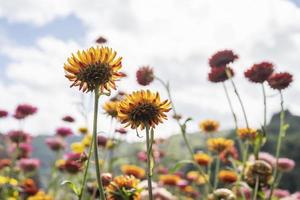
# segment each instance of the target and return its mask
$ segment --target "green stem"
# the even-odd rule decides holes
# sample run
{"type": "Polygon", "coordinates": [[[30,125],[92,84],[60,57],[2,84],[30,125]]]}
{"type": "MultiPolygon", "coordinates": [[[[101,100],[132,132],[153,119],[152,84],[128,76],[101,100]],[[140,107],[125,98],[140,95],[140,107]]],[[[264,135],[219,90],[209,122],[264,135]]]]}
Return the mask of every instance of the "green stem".
{"type": "Polygon", "coordinates": [[[153,200],[152,187],[152,177],[151,160],[152,150],[150,142],[153,142],[149,140],[151,139],[150,138],[149,125],[146,125],[146,140],[147,156],[147,174],[148,186],[149,200],[153,200]]]}
{"type": "Polygon", "coordinates": [[[93,144],[92,146],[94,139],[94,137],[92,137],[91,145],[89,146],[88,157],[87,163],[85,169],[84,174],[83,181],[80,192],[79,196],[79,200],[83,200],[82,199],[84,195],[84,191],[87,180],[87,176],[90,163],[90,161],[92,156],[93,144]]]}
{"type": "Polygon", "coordinates": [[[93,142],[94,156],[96,168],[96,175],[100,197],[101,200],[106,200],[104,190],[101,179],[101,174],[99,160],[97,145],[97,122],[98,112],[99,94],[99,87],[98,85],[95,89],[95,94],[94,92],[95,97],[94,102],[94,109],[93,128],[93,142]]]}
{"type": "Polygon", "coordinates": [[[223,88],[225,92],[226,97],[230,108],[230,110],[232,114],[235,126],[236,131],[238,128],[237,117],[234,111],[231,99],[230,98],[228,90],[224,82],[222,82],[223,88]]]}
{"type": "Polygon", "coordinates": [[[226,70],[226,73],[229,78],[230,81],[233,87],[235,93],[237,97],[239,102],[242,109],[243,115],[245,120],[246,126],[248,129],[249,127],[248,119],[247,117],[245,107],[242,100],[240,95],[234,82],[232,78],[232,76],[229,70],[226,70]]]}
{"type": "MultiPolygon", "coordinates": [[[[279,159],[281,146],[282,142],[282,138],[284,137],[285,133],[285,126],[284,128],[285,122],[285,116],[284,105],[284,101],[283,96],[281,90],[280,91],[280,103],[281,107],[280,118],[280,124],[279,133],[277,138],[276,153],[276,163],[274,171],[274,180],[271,186],[269,200],[271,200],[273,194],[274,188],[275,190],[276,181],[278,177],[278,161],[279,159]]],[[[278,182],[277,184],[279,184],[278,182]]]]}
{"type": "Polygon", "coordinates": [[[263,126],[266,131],[267,117],[267,108],[266,93],[265,88],[263,83],[261,84],[262,86],[263,97],[264,111],[264,121],[263,126]]]}
{"type": "Polygon", "coordinates": [[[257,200],[258,191],[259,185],[259,178],[257,175],[255,178],[256,182],[255,180],[255,188],[252,195],[252,200],[257,200]]]}
{"type": "Polygon", "coordinates": [[[218,183],[218,175],[220,167],[220,159],[218,154],[216,160],[215,172],[214,185],[213,189],[214,187],[214,190],[217,189],[218,183]]]}

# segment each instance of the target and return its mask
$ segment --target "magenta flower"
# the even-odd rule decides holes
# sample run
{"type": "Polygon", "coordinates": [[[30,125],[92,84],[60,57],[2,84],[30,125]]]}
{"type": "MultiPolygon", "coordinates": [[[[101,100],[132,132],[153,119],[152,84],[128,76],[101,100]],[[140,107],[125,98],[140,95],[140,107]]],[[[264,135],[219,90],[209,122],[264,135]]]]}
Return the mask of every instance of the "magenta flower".
{"type": "Polygon", "coordinates": [[[38,109],[37,108],[37,107],[32,106],[28,104],[21,104],[19,105],[18,105],[15,111],[14,117],[17,119],[23,119],[27,117],[36,113],[38,109]]]}
{"type": "MultiPolygon", "coordinates": [[[[290,195],[289,191],[281,189],[275,189],[273,192],[272,198],[273,197],[275,197],[279,199],[286,197],[290,195]]],[[[265,192],[267,197],[271,196],[270,195],[270,191],[269,190],[265,192]]]]}
{"type": "Polygon", "coordinates": [[[99,135],[97,137],[97,142],[98,146],[100,146],[105,147],[107,143],[108,140],[107,137],[99,135]]]}
{"type": "Polygon", "coordinates": [[[148,66],[143,66],[145,67],[140,67],[136,73],[137,82],[141,85],[144,86],[148,85],[154,80],[154,76],[153,69],[148,66]]]}
{"type": "Polygon", "coordinates": [[[25,131],[19,130],[11,130],[13,131],[9,131],[7,135],[8,135],[9,138],[12,142],[17,143],[28,142],[29,138],[30,138],[29,134],[24,132],[25,131]]]}
{"type": "Polygon", "coordinates": [[[0,118],[4,118],[8,116],[8,112],[4,110],[1,110],[0,108],[0,118]]]}
{"type": "Polygon", "coordinates": [[[32,158],[23,158],[19,161],[18,165],[19,164],[20,169],[26,172],[30,172],[34,171],[39,168],[40,164],[40,161],[38,159],[32,158]]]}
{"type": "Polygon", "coordinates": [[[137,153],[137,159],[140,161],[146,162],[147,160],[147,153],[145,151],[141,151],[137,153]]]}
{"type": "Polygon", "coordinates": [[[292,171],[295,167],[295,161],[288,158],[279,158],[278,161],[278,169],[283,172],[288,172],[292,171]]]}
{"type": "MultiPolygon", "coordinates": [[[[17,159],[26,158],[28,158],[30,155],[33,149],[32,148],[31,144],[27,143],[20,143],[19,145],[19,149],[17,157],[17,159]]],[[[15,152],[16,152],[16,145],[12,145],[9,150],[9,151],[11,155],[15,152]]]]}
{"type": "Polygon", "coordinates": [[[75,153],[72,152],[68,153],[64,155],[66,161],[67,160],[76,161],[80,161],[80,160],[82,156],[82,154],[80,153],[75,153]]]}
{"type": "Polygon", "coordinates": [[[52,138],[47,138],[45,142],[51,150],[56,151],[58,151],[64,149],[66,145],[65,141],[63,140],[59,137],[54,137],[52,138]]]}
{"type": "Polygon", "coordinates": [[[69,136],[73,134],[73,132],[70,128],[64,127],[59,127],[61,128],[57,128],[56,131],[56,135],[63,137],[65,137],[69,136]]]}
{"type": "Polygon", "coordinates": [[[75,122],[75,120],[72,116],[68,115],[66,117],[65,115],[62,119],[63,121],[73,123],[71,122],[75,122]]]}

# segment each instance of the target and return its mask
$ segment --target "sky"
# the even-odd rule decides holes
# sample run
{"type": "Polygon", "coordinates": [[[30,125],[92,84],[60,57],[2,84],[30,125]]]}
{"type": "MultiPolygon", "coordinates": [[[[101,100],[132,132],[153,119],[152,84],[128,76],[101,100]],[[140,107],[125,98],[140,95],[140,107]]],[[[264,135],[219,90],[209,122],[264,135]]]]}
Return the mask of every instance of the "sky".
{"type": "MultiPolygon", "coordinates": [[[[0,0],[0,108],[13,112],[17,104],[28,103],[35,105],[39,108],[38,114],[26,120],[25,129],[34,135],[43,134],[54,134],[56,127],[66,125],[60,120],[66,113],[76,117],[77,122],[73,125],[74,129],[86,123],[81,115],[79,105],[83,104],[91,126],[92,106],[91,96],[87,94],[83,95],[75,88],[69,88],[70,83],[64,76],[63,66],[69,56],[78,50],[95,46],[95,39],[100,36],[107,38],[109,46],[118,52],[118,55],[123,57],[123,70],[129,77],[117,83],[119,89],[128,92],[140,89],[150,89],[161,93],[162,98],[168,98],[158,81],[144,88],[136,83],[135,72],[141,66],[148,65],[153,67],[156,75],[170,83],[176,109],[185,117],[192,117],[193,120],[188,128],[190,132],[197,131],[199,121],[210,118],[220,121],[223,130],[234,126],[224,92],[220,84],[214,84],[207,81],[208,65],[208,58],[218,50],[231,49],[239,55],[239,60],[232,65],[236,73],[234,80],[244,101],[251,127],[260,127],[263,117],[261,86],[247,82],[242,73],[253,64],[263,61],[274,62],[277,71],[288,71],[294,75],[294,82],[284,93],[286,107],[296,114],[300,114],[300,80],[299,56],[300,48],[300,1],[276,0],[191,0],[187,1],[177,0],[154,0],[150,1],[136,0],[111,0],[107,1],[91,0],[87,3],[83,0],[0,0]]],[[[267,87],[269,117],[280,109],[278,93],[267,87]]],[[[175,123],[169,119],[164,125],[159,125],[156,129],[157,135],[166,137],[178,130],[175,123]]],[[[14,119],[0,120],[0,131],[6,131],[19,127],[14,119]]],[[[110,121],[100,110],[99,125],[101,131],[109,131],[110,121]]],[[[241,127],[245,126],[240,108],[232,90],[229,86],[241,127]]],[[[135,131],[131,131],[129,138],[136,139],[135,131]]],[[[100,99],[101,107],[108,98],[100,99]]]]}

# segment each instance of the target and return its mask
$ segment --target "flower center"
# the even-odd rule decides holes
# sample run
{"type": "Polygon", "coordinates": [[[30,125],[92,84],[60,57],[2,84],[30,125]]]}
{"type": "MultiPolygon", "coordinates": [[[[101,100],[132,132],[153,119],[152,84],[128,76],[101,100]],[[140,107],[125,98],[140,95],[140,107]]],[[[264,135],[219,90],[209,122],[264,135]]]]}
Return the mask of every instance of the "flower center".
{"type": "Polygon", "coordinates": [[[94,90],[97,86],[106,84],[110,79],[112,75],[112,72],[107,64],[97,63],[82,68],[78,75],[78,80],[87,83],[89,91],[90,90],[94,90]]]}
{"type": "Polygon", "coordinates": [[[131,113],[130,114],[130,118],[134,121],[140,121],[146,123],[150,122],[151,121],[156,117],[158,113],[158,109],[154,106],[152,104],[146,103],[144,104],[142,104],[133,109],[131,113]]]}

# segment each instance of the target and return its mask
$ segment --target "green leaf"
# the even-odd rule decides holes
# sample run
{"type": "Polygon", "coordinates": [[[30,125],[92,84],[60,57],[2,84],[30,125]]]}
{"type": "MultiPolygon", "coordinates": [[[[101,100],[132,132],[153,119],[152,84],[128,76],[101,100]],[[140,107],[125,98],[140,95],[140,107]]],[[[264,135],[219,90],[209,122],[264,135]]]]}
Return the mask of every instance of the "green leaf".
{"type": "Polygon", "coordinates": [[[81,193],[80,192],[79,188],[77,188],[77,187],[74,183],[69,180],[64,180],[61,184],[61,185],[65,185],[71,189],[77,196],[81,193]]]}
{"type": "Polygon", "coordinates": [[[188,164],[196,164],[191,160],[182,160],[177,163],[176,164],[173,168],[170,169],[170,173],[173,173],[179,170],[183,165],[188,164]]]}

